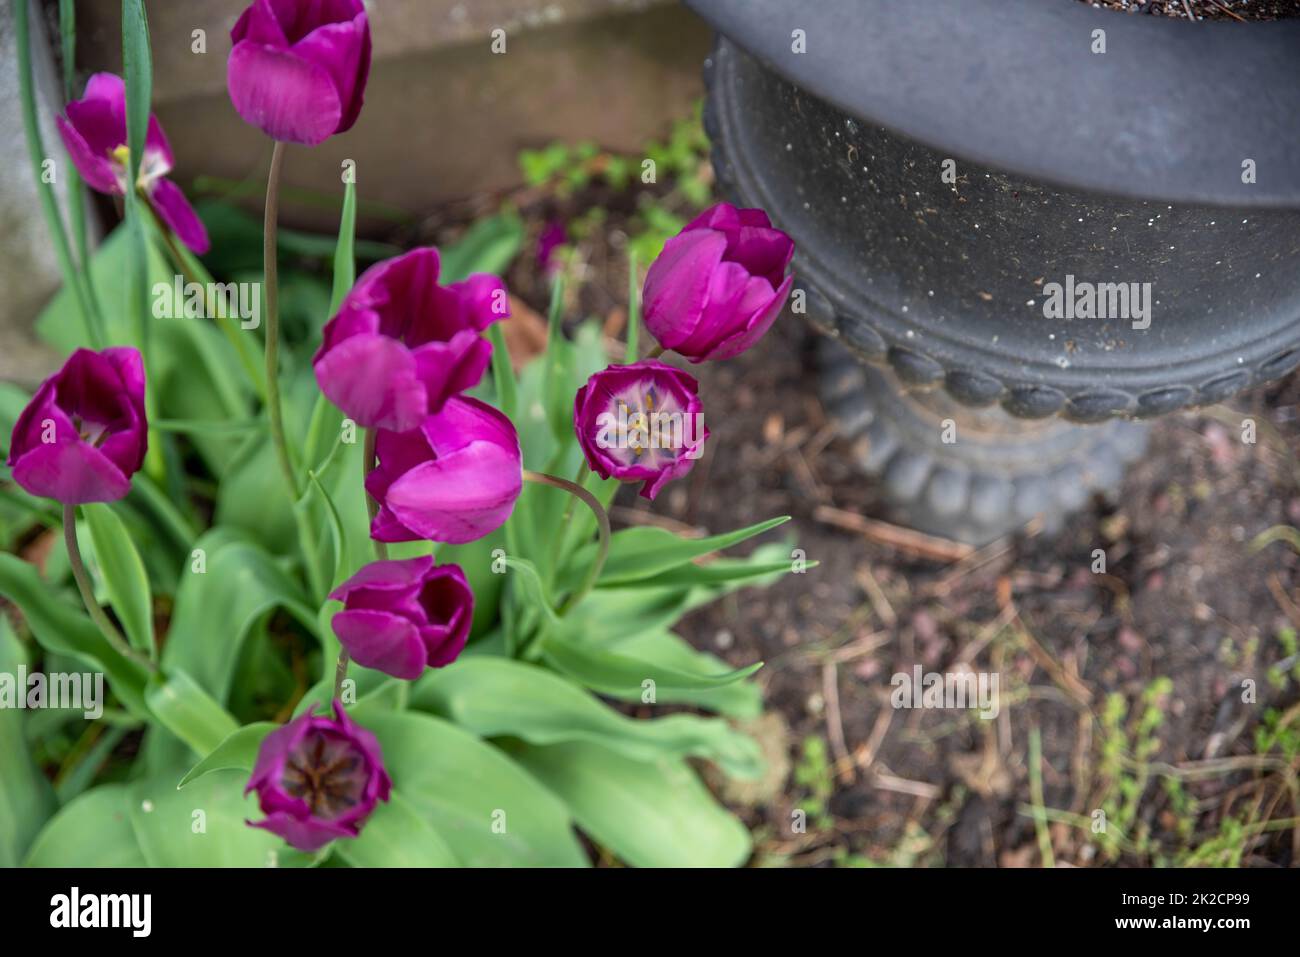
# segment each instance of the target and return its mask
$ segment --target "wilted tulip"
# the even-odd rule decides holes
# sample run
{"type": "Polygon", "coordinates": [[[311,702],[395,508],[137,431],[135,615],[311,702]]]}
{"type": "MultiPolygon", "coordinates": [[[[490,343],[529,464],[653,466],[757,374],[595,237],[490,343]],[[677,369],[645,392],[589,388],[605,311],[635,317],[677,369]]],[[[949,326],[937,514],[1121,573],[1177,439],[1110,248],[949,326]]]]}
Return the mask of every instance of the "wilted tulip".
{"type": "Polygon", "coordinates": [[[18,418],[12,434],[8,463],[15,482],[30,493],[72,505],[119,500],[129,492],[131,477],[141,467],[147,448],[144,365],[137,349],[118,346],[99,353],[85,349],[75,350],[61,369],[43,383],[18,418]]]}
{"type": "Polygon", "coordinates": [[[383,764],[380,746],[372,733],[354,724],[336,700],[333,717],[305,713],[265,737],[245,793],[256,791],[266,819],[248,824],[274,832],[298,850],[311,853],[337,838],[356,837],[379,800],[388,801],[392,784],[383,764]]]}
{"type": "Polygon", "coordinates": [[[455,660],[465,646],[473,617],[474,595],[460,567],[454,564],[436,565],[430,555],[402,560],[375,561],[367,565],[333,591],[330,597],[344,603],[344,610],[334,615],[331,624],[343,647],[357,663],[399,678],[412,680],[420,676],[426,667],[443,667],[455,660]]]}
{"type": "Polygon", "coordinates": [[[385,542],[426,540],[460,544],[481,538],[506,522],[522,489],[522,460],[518,437],[512,423],[497,410],[477,400],[458,395],[448,400],[440,413],[426,417],[417,428],[404,432],[378,431],[375,450],[380,464],[367,475],[366,490],[381,506],[371,526],[371,538],[385,542]]]}
{"type": "MultiPolygon", "coordinates": [[[[127,189],[129,151],[125,102],[125,83],[118,75],[98,72],[89,78],[82,99],[68,104],[65,116],[56,117],[58,131],[76,169],[91,188],[108,195],[124,195],[127,189]]],[[[179,187],[165,178],[174,166],[173,153],[156,117],[151,114],[139,168],[137,186],[162,221],[196,254],[207,253],[210,244],[205,228],[179,187]]]]}
{"type": "Polygon", "coordinates": [[[437,250],[427,246],[374,265],[362,275],[323,331],[323,342],[313,360],[317,381],[323,393],[359,425],[398,431],[414,429],[428,413],[438,413],[448,398],[476,385],[490,362],[492,346],[479,334],[495,321],[509,315],[508,297],[501,279],[481,273],[447,286],[438,285],[440,262],[437,250]]]}
{"type": "Polygon", "coordinates": [[[255,0],[240,16],[231,33],[233,45],[227,64],[227,87],[233,104],[240,117],[276,140],[314,146],[333,135],[350,129],[359,115],[371,61],[371,42],[368,19],[361,0],[255,0]]]}
{"type": "Polygon", "coordinates": [[[645,481],[639,494],[653,500],[664,484],[687,473],[702,453],[708,431],[703,422],[703,405],[697,394],[698,383],[691,375],[654,359],[627,365],[613,365],[593,375],[575,396],[574,423],[577,438],[591,469],[604,478],[615,478],[622,481],[645,481]]]}
{"type": "Polygon", "coordinates": [[[789,236],[774,227],[761,209],[739,209],[723,202],[704,212],[667,243],[647,273],[642,295],[645,324],[663,347],[694,361],[732,358],[752,346],[773,324],[788,296],[794,278],[784,276],[795,246],[789,236]]]}

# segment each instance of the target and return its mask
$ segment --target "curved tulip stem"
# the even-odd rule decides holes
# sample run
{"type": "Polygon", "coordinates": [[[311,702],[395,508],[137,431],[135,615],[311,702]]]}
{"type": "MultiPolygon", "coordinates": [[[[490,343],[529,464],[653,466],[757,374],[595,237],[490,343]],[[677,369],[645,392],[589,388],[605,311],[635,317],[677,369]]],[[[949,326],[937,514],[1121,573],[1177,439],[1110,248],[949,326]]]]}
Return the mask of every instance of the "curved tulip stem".
{"type": "Polygon", "coordinates": [[[611,532],[608,514],[599,501],[588,490],[573,482],[547,474],[524,469],[523,476],[526,481],[547,485],[564,490],[584,502],[593,513],[597,522],[599,539],[597,555],[581,586],[570,595],[558,612],[561,617],[582,601],[594,586],[605,564],[610,548],[611,532]]]}
{"type": "Polygon", "coordinates": [[[66,547],[74,579],[88,613],[106,639],[121,656],[140,665],[150,672],[157,672],[158,668],[154,661],[132,648],[95,599],[92,585],[81,555],[76,535],[76,517],[74,505],[64,503],[63,508],[63,522],[66,547]]]}
{"type": "MultiPolygon", "coordinates": [[[[590,473],[590,466],[584,458],[573,481],[579,486],[585,487],[585,482],[590,473]]],[[[571,499],[566,507],[561,524],[566,528],[569,526],[569,521],[572,515],[574,503],[574,499],[571,499]]]]}
{"type": "Polygon", "coordinates": [[[662,344],[656,344],[645,357],[645,360],[656,359],[662,356],[667,350],[662,344]]]}
{"type": "Polygon", "coordinates": [[[300,495],[285,436],[278,376],[279,334],[277,248],[278,198],[280,177],[286,144],[277,140],[273,150],[267,186],[264,216],[264,273],[266,308],[266,338],[265,357],[267,405],[272,437],[280,467],[290,492],[291,501],[297,501],[300,495]]]}

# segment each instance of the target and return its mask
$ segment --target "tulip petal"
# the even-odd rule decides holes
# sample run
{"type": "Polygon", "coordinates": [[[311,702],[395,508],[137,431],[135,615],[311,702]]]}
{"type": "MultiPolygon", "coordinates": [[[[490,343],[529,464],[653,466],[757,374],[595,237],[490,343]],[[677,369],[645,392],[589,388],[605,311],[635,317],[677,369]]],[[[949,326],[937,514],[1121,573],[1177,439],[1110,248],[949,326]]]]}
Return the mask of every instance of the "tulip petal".
{"type": "Polygon", "coordinates": [[[116,195],[122,193],[113,162],[108,157],[106,153],[98,153],[93,150],[75,126],[60,115],[56,120],[56,126],[73,165],[86,183],[94,190],[109,195],[116,195]]]}
{"type": "Polygon", "coordinates": [[[492,348],[490,343],[475,332],[463,330],[446,343],[434,342],[420,347],[411,354],[415,364],[416,376],[423,385],[428,399],[428,413],[435,414],[441,412],[448,400],[473,387],[480,382],[491,361],[492,348]]]}
{"type": "Polygon", "coordinates": [[[339,612],[332,618],[332,626],[342,645],[359,665],[381,671],[394,677],[407,680],[418,678],[426,666],[427,654],[425,645],[415,625],[406,619],[386,611],[358,609],[339,612]]]}
{"type": "Polygon", "coordinates": [[[493,442],[475,441],[459,450],[413,469],[394,482],[387,492],[386,505],[403,525],[429,540],[460,544],[476,540],[496,529],[507,520],[522,489],[522,475],[518,458],[493,442]]]}
{"type": "Polygon", "coordinates": [[[253,827],[267,830],[279,836],[296,849],[306,853],[313,853],[332,841],[339,838],[357,837],[358,829],[354,827],[350,828],[316,818],[299,819],[285,812],[274,812],[261,821],[247,823],[253,827]]]}
{"type": "Polygon", "coordinates": [[[210,241],[205,227],[181,189],[169,179],[158,179],[153,184],[149,198],[152,206],[166,226],[190,249],[197,255],[206,254],[210,248],[210,241]]]}
{"type": "Polygon", "coordinates": [[[12,469],[13,480],[31,494],[51,498],[66,504],[80,504],[116,501],[126,496],[130,489],[130,479],[100,451],[81,441],[38,445],[18,458],[12,469]]]}
{"type": "Polygon", "coordinates": [[[710,277],[708,298],[697,325],[679,345],[682,352],[696,362],[719,357],[715,351],[723,340],[745,329],[744,321],[767,307],[776,294],[766,279],[751,275],[744,266],[733,262],[722,262],[710,277]]]}
{"type": "Polygon", "coordinates": [[[294,54],[323,68],[331,76],[343,110],[334,132],[344,132],[355,123],[362,105],[364,86],[370,58],[370,37],[367,17],[363,12],[347,22],[333,23],[316,28],[291,48],[294,54]]]}
{"type": "Polygon", "coordinates": [[[288,51],[244,39],[235,45],[228,60],[227,77],[229,95],[236,110],[243,119],[276,140],[312,146],[321,143],[337,130],[344,109],[335,85],[327,70],[288,51]]]}
{"type": "Polygon", "coordinates": [[[774,295],[770,299],[766,299],[767,281],[755,278],[750,281],[762,283],[762,291],[756,297],[761,303],[745,324],[732,335],[716,345],[705,358],[713,360],[722,360],[732,358],[747,350],[763,336],[774,323],[784,308],[795,278],[791,276],[785,279],[774,295]]]}
{"type": "Polygon", "coordinates": [[[273,46],[289,46],[289,41],[269,0],[255,0],[241,14],[231,32],[232,45],[245,40],[273,46]]]}
{"type": "Polygon", "coordinates": [[[381,560],[368,563],[330,593],[329,598],[344,602],[352,592],[363,589],[372,590],[399,590],[418,586],[433,566],[434,559],[428,555],[398,560],[381,560]]]}
{"type": "Polygon", "coordinates": [[[669,240],[648,271],[644,286],[644,320],[648,329],[664,347],[674,349],[693,336],[710,296],[710,278],[721,262],[728,241],[722,233],[699,230],[681,234],[669,240]]]}
{"type": "Polygon", "coordinates": [[[427,410],[428,400],[426,389],[418,377],[416,363],[408,350],[397,340],[378,334],[360,334],[344,340],[319,356],[314,366],[318,385],[327,397],[360,425],[401,432],[412,429],[419,425],[427,410]]]}

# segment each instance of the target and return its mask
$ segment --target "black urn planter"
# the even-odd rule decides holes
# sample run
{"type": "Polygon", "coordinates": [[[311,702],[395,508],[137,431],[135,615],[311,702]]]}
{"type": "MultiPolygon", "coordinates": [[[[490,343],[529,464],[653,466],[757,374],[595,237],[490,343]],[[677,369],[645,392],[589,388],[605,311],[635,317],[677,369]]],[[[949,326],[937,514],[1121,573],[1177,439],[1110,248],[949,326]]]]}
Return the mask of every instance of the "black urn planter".
{"type": "Polygon", "coordinates": [[[795,268],[811,321],[858,358],[886,371],[846,369],[831,347],[822,390],[847,433],[864,435],[863,461],[913,524],[976,542],[1001,534],[1035,514],[1056,517],[1117,482],[1116,469],[1141,453],[1140,425],[1113,421],[1099,429],[1070,425],[1143,418],[1214,402],[1300,366],[1300,21],[1241,24],[1195,23],[1115,13],[1068,0],[822,0],[687,0],[723,34],[705,70],[709,89],[706,117],[719,182],[737,203],[763,207],[796,241],[795,268]],[[956,441],[932,442],[926,432],[955,426],[956,441]]]}

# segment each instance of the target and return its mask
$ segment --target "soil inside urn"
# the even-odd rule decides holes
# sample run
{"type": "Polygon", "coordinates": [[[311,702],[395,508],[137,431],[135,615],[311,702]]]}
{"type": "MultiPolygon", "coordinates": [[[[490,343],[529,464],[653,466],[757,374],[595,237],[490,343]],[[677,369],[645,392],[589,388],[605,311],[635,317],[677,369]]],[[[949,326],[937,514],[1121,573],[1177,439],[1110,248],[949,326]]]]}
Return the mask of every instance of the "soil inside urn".
{"type": "Polygon", "coordinates": [[[1094,6],[1116,10],[1132,14],[1146,14],[1183,19],[1239,21],[1268,21],[1300,17],[1300,0],[1080,0],[1094,6]]]}

